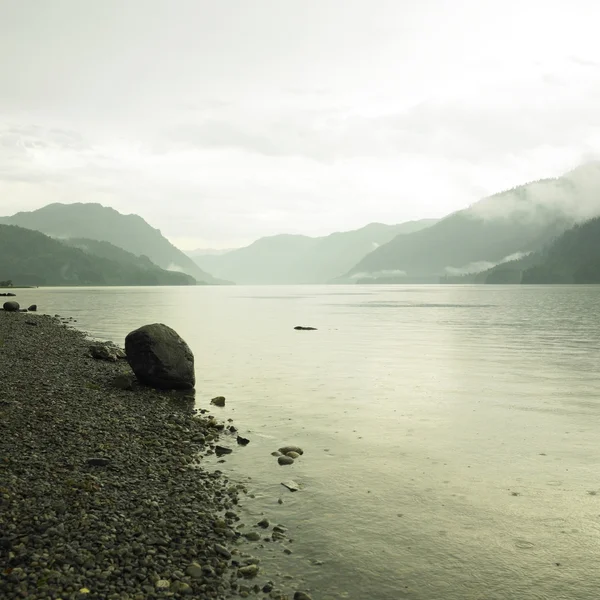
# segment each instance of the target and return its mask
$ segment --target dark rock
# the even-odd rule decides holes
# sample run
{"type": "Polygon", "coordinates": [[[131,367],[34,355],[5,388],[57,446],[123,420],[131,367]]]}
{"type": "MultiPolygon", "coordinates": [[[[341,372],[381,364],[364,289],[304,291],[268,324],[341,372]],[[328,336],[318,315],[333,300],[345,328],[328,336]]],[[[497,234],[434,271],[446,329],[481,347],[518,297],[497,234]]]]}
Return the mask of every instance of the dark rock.
{"type": "Polygon", "coordinates": [[[32,326],[36,326],[39,324],[35,321],[31,321],[29,320],[24,322],[27,323],[25,324],[32,326]]]}
{"type": "Polygon", "coordinates": [[[279,465],[290,465],[294,463],[294,459],[288,456],[279,456],[277,460],[278,460],[279,465]]]}
{"type": "Polygon", "coordinates": [[[250,440],[241,436],[238,435],[237,438],[237,443],[240,445],[244,446],[250,443],[250,440]]]}
{"type": "Polygon", "coordinates": [[[174,581],[170,587],[170,591],[176,594],[185,595],[189,595],[193,594],[193,590],[190,585],[182,581],[174,581]]]}
{"type": "Polygon", "coordinates": [[[10,550],[12,546],[12,543],[10,539],[11,538],[3,537],[1,538],[0,539],[0,548],[4,549],[5,550],[10,550]]]}
{"type": "Polygon", "coordinates": [[[28,306],[28,311],[35,312],[37,311],[37,305],[35,304],[28,306]]]}
{"type": "Polygon", "coordinates": [[[8,301],[3,304],[3,306],[4,310],[8,312],[15,312],[19,311],[20,307],[19,303],[15,301],[8,301]]]}
{"type": "Polygon", "coordinates": [[[254,531],[250,532],[248,532],[244,534],[243,534],[246,539],[250,541],[259,541],[261,537],[259,533],[254,531]]]}
{"type": "Polygon", "coordinates": [[[222,396],[217,396],[211,400],[211,404],[212,404],[219,407],[224,407],[225,405],[226,398],[222,396]]]}
{"type": "Polygon", "coordinates": [[[108,344],[94,344],[89,347],[91,357],[98,359],[116,362],[121,358],[125,358],[125,354],[123,350],[115,346],[108,344]]]}
{"type": "Polygon", "coordinates": [[[215,448],[215,455],[220,456],[233,453],[232,452],[232,450],[233,449],[218,445],[215,448]]]}
{"type": "Polygon", "coordinates": [[[93,458],[89,458],[86,463],[90,466],[106,466],[110,464],[111,460],[108,458],[95,457],[93,458]]]}
{"type": "Polygon", "coordinates": [[[285,446],[280,448],[279,447],[279,452],[283,453],[281,454],[286,454],[290,452],[294,452],[302,456],[304,452],[303,452],[302,448],[301,448],[297,446],[285,446]]]}
{"type": "Polygon", "coordinates": [[[300,331],[308,331],[317,330],[317,328],[313,327],[297,326],[293,329],[300,331]]]}
{"type": "Polygon", "coordinates": [[[258,526],[265,529],[269,527],[270,525],[268,519],[264,518],[256,524],[258,526]]]}
{"type": "Polygon", "coordinates": [[[219,544],[215,544],[214,548],[217,554],[218,554],[228,560],[231,559],[231,552],[226,548],[223,546],[219,544]]]}
{"type": "Polygon", "coordinates": [[[301,456],[298,452],[292,451],[288,452],[285,455],[291,458],[296,459],[300,457],[301,456]]]}
{"type": "Polygon", "coordinates": [[[293,600],[312,600],[311,596],[310,596],[304,592],[298,591],[293,595],[293,600]]]}
{"type": "Polygon", "coordinates": [[[238,569],[238,574],[245,578],[251,578],[256,577],[259,571],[259,566],[255,564],[251,564],[238,569]]]}
{"type": "Polygon", "coordinates": [[[160,389],[191,389],[195,386],[194,357],[188,345],[174,330],[163,324],[150,324],[142,327],[128,334],[125,340],[125,347],[127,359],[137,378],[141,383],[160,389]]]}
{"type": "Polygon", "coordinates": [[[7,293],[0,293],[0,297],[14,297],[17,295],[14,293],[9,292],[7,293]]]}

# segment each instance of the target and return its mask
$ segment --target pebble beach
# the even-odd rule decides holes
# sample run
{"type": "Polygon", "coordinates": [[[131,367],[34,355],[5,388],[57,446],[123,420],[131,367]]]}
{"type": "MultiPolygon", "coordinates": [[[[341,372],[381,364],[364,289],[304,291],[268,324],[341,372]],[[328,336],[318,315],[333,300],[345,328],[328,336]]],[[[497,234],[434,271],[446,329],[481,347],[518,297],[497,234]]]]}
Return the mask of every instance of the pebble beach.
{"type": "MultiPolygon", "coordinates": [[[[238,529],[237,502],[244,487],[228,480],[220,471],[202,467],[202,456],[213,453],[218,440],[231,436],[235,444],[234,428],[194,409],[194,393],[167,393],[139,386],[129,389],[121,383],[130,370],[125,360],[109,361],[91,358],[89,337],[54,317],[33,313],[0,311],[0,530],[0,598],[140,600],[158,598],[224,598],[253,596],[284,599],[288,597],[261,570],[260,561],[249,554],[238,529]]],[[[309,598],[299,591],[296,598],[309,598]]]]}

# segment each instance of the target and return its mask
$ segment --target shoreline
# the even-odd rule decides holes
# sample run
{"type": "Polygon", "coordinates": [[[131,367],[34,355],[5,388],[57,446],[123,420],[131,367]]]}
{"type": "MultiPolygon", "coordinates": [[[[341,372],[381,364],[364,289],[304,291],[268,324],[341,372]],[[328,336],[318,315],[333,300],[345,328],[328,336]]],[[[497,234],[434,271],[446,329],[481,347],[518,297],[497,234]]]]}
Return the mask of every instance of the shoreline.
{"type": "Polygon", "coordinates": [[[268,580],[239,530],[240,519],[235,510],[244,486],[230,481],[219,471],[202,468],[202,455],[213,454],[217,439],[230,436],[223,423],[194,409],[194,392],[167,393],[139,386],[133,391],[115,386],[115,378],[131,372],[126,360],[111,362],[92,358],[88,349],[93,342],[87,333],[67,326],[62,319],[38,313],[15,313],[0,311],[0,550],[0,596],[4,598],[143,600],[153,598],[227,598],[253,595],[284,600],[290,597],[268,580]]]}

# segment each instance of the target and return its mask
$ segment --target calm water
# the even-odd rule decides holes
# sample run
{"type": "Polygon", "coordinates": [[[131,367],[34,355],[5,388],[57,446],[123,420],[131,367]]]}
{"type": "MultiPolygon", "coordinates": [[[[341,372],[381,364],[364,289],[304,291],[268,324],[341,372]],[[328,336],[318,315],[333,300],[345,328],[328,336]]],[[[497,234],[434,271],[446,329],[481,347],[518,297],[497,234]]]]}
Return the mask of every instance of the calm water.
{"type": "Polygon", "coordinates": [[[249,473],[254,497],[243,504],[250,523],[263,512],[273,521],[287,524],[294,539],[292,556],[273,550],[264,557],[270,569],[294,574],[316,598],[455,600],[559,599],[598,600],[600,592],[600,287],[355,286],[349,287],[303,287],[144,288],[27,290],[19,293],[21,305],[36,301],[45,312],[76,317],[80,326],[95,335],[122,343],[126,333],[142,324],[161,321],[177,329],[196,353],[198,406],[206,406],[211,396],[226,395],[227,408],[213,410],[235,422],[252,444],[236,450],[221,468],[239,479],[249,473]],[[286,442],[303,446],[306,454],[292,467],[279,467],[270,453],[286,442]],[[293,477],[304,488],[293,495],[279,482],[293,477]],[[318,326],[315,332],[295,332],[296,324],[318,326]]]}

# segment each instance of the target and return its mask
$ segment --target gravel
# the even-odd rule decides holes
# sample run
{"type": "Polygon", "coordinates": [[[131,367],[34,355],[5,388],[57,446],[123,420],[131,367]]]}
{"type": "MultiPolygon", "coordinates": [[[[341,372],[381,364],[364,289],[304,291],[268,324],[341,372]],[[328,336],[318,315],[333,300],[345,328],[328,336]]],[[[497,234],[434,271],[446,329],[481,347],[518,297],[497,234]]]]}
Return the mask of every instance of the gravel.
{"type": "Polygon", "coordinates": [[[115,386],[116,377],[131,372],[125,361],[100,361],[90,357],[90,342],[83,333],[69,328],[53,317],[0,311],[0,598],[136,600],[159,598],[226,598],[249,595],[244,582],[251,578],[270,589],[257,565],[243,565],[240,536],[234,525],[239,519],[234,511],[241,486],[228,481],[221,472],[201,468],[202,456],[213,452],[215,442],[232,434],[213,418],[196,414],[191,393],[164,393],[138,386],[131,389],[115,386]]]}

